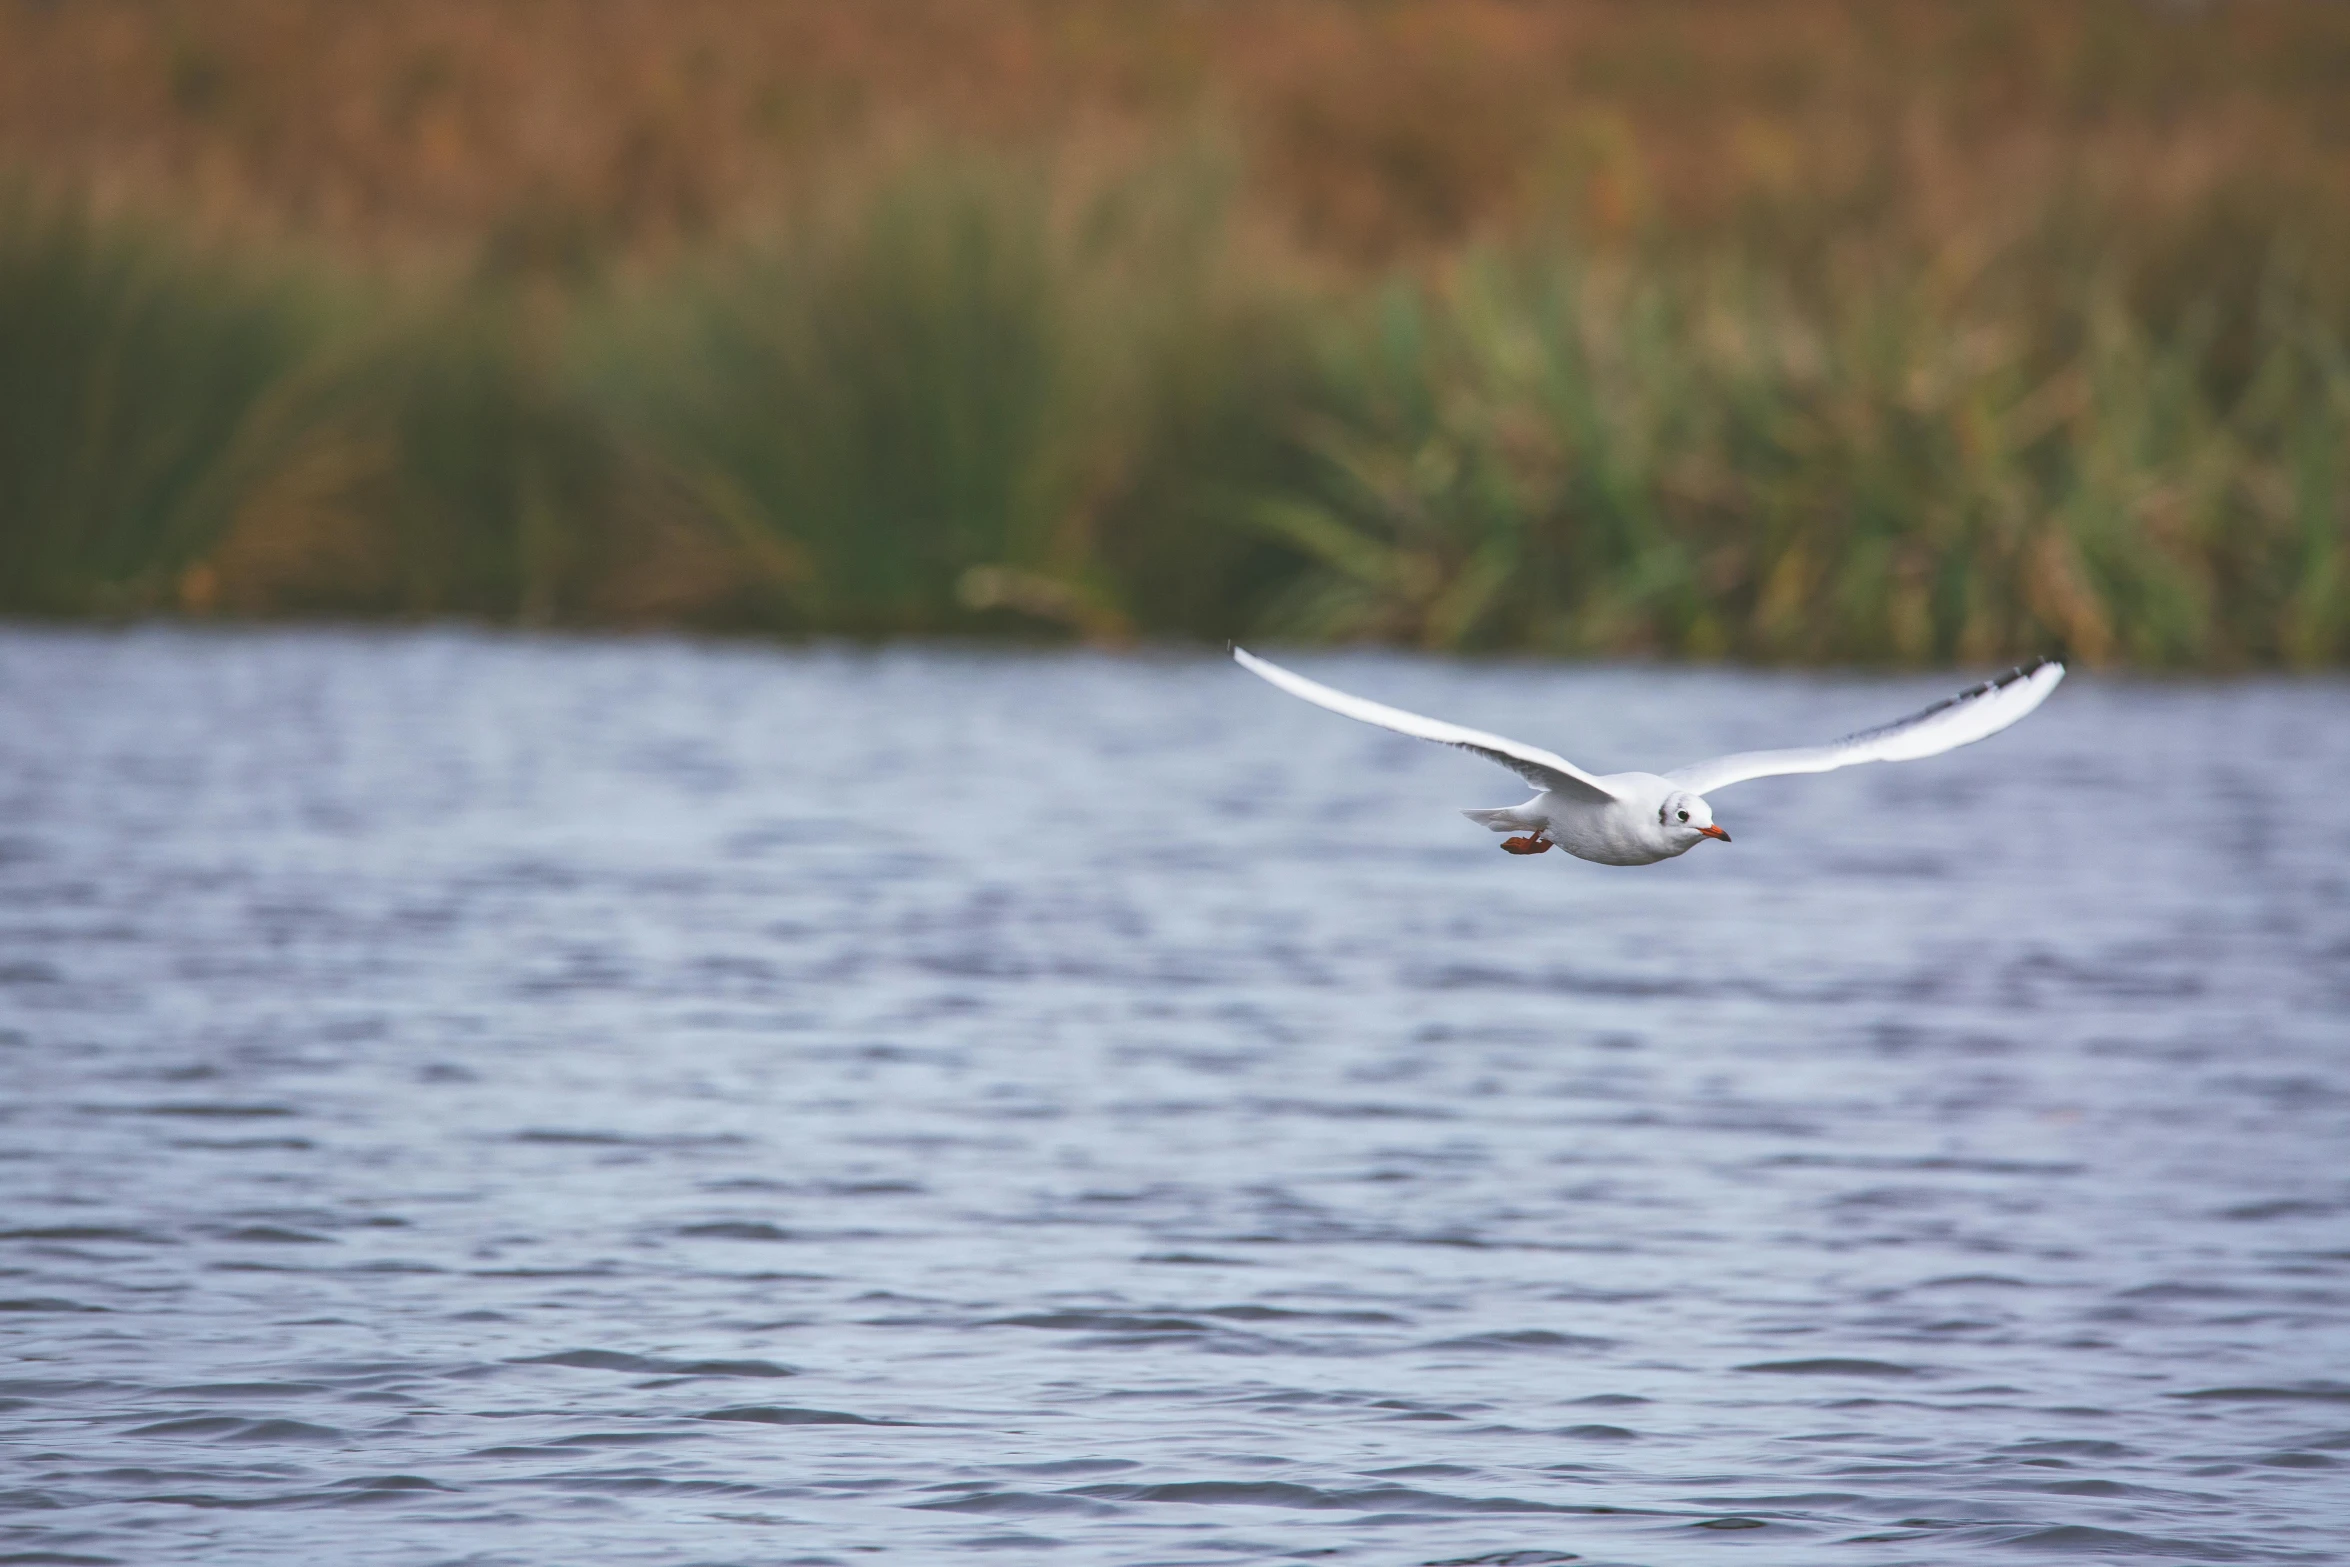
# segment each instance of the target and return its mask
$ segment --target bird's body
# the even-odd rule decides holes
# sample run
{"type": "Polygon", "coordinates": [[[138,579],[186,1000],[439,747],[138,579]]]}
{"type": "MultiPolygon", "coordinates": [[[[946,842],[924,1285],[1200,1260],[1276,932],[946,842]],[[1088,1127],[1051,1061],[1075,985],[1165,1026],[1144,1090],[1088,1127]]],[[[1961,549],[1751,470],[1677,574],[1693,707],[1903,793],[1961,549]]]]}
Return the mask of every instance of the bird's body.
{"type": "Polygon", "coordinates": [[[1576,858],[1608,865],[1646,865],[1684,853],[1707,835],[1670,821],[1662,806],[1676,788],[1669,780],[1651,773],[1629,772],[1602,776],[1598,781],[1611,792],[1611,799],[1593,799],[1588,793],[1545,790],[1517,808],[1469,809],[1462,814],[1497,832],[1523,834],[1552,843],[1576,858]]]}
{"type": "Polygon", "coordinates": [[[1610,865],[1644,865],[1675,857],[1707,839],[1731,840],[1714,821],[1707,792],[1755,777],[1826,771],[1858,763],[1923,758],[1987,737],[2018,721],[2041,703],[2065,674],[2062,664],[2044,660],[1969,689],[1913,715],[1820,746],[1734,754],[1659,774],[1643,772],[1591,775],[1550,751],[1351,696],[1234,648],[1233,656],[1242,666],[1283,690],[1340,714],[1404,734],[1469,750],[1507,767],[1541,791],[1518,807],[1469,809],[1463,815],[1509,837],[1502,846],[1515,854],[1539,854],[1554,846],[1579,859],[1610,865]]]}

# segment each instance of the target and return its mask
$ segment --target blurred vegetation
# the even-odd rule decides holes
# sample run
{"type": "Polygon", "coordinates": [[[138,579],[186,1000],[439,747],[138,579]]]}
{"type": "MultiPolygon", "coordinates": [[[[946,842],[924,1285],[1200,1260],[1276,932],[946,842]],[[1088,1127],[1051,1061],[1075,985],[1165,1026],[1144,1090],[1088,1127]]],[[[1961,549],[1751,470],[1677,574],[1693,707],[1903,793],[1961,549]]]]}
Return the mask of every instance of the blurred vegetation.
{"type": "Polygon", "coordinates": [[[146,608],[212,544],[257,471],[257,431],[314,346],[319,325],[309,301],[292,283],[178,253],[160,236],[125,225],[98,225],[77,211],[47,210],[18,193],[0,198],[0,608],[51,613],[146,608]]]}
{"type": "Polygon", "coordinates": [[[2043,650],[2144,665],[2328,664],[2350,654],[2350,24],[2338,6],[1888,6],[1150,5],[914,3],[892,28],[837,6],[632,3],[480,9],[416,0],[329,35],[326,5],[0,7],[0,152],[30,172],[0,204],[0,613],[464,616],[546,625],[683,624],[792,633],[1261,637],[1773,660],[1984,661],[2043,650]],[[567,134],[524,138],[517,102],[567,134]]]}

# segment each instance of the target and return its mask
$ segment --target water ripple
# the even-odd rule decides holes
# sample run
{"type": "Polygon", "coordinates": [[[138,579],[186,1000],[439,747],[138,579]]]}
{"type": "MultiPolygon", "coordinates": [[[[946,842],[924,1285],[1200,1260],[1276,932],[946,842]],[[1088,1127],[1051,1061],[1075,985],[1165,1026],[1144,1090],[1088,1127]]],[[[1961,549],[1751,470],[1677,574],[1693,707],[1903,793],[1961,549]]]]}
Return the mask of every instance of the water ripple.
{"type": "MultiPolygon", "coordinates": [[[[0,1444],[0,1564],[760,1563],[960,1558],[1201,1564],[1326,1558],[1374,1567],[1743,1562],[1913,1567],[2034,1560],[2333,1563],[2350,1533],[2350,1248],[2344,1248],[2350,836],[2291,783],[2350,765],[2350,692],[2326,680],[2169,687],[2079,679],[2014,735],[1927,764],[1753,785],[1726,796],[1738,845],[1638,872],[1503,857],[1449,813],[1511,787],[1474,762],[1293,709],[1211,659],[803,649],[480,635],[7,630],[0,648],[0,1444]],[[2241,858],[2210,823],[2291,820],[2299,852],[2241,858]],[[2117,760],[2130,778],[2127,835],[2108,816],[2117,760]]],[[[1943,683],[1364,659],[1343,680],[1620,766],[1846,729],[1943,683]]]]}

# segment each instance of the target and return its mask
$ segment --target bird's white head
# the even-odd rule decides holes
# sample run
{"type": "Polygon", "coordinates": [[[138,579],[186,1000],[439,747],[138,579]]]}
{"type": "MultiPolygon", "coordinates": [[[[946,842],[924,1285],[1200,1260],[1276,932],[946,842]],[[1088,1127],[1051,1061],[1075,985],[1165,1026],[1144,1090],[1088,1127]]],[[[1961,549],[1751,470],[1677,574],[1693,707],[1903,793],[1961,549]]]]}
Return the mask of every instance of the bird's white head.
{"type": "Polygon", "coordinates": [[[1686,791],[1676,791],[1667,796],[1660,808],[1659,821],[1669,837],[1684,851],[1703,838],[1713,838],[1728,844],[1730,836],[1714,822],[1710,805],[1702,796],[1686,791]]]}

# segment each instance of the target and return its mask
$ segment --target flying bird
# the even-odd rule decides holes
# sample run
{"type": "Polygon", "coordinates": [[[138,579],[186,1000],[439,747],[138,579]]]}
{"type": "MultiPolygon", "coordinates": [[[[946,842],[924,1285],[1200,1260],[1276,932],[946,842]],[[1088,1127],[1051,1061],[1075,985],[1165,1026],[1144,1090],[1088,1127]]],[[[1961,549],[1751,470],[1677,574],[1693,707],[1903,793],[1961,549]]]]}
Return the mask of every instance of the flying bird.
{"type": "Polygon", "coordinates": [[[1660,774],[1634,771],[1595,776],[1545,749],[1419,715],[1340,692],[1234,647],[1231,654],[1242,667],[1294,696],[1356,720],[1479,754],[1515,772],[1541,792],[1517,807],[1464,810],[1464,816],[1508,837],[1500,847],[1516,855],[1540,854],[1555,846],[1584,861],[1617,865],[1649,864],[1681,855],[1703,840],[1732,841],[1715,820],[1708,793],[1738,782],[1766,776],[1823,772],[1859,763],[1921,759],[1988,737],[2019,721],[2042,703],[2065,675],[2063,664],[2045,658],[1977,685],[1909,716],[1817,746],[1737,753],[1660,774]]]}

